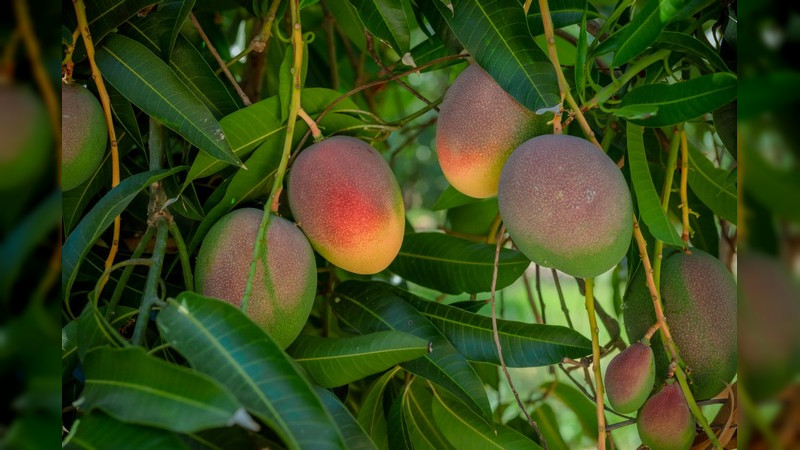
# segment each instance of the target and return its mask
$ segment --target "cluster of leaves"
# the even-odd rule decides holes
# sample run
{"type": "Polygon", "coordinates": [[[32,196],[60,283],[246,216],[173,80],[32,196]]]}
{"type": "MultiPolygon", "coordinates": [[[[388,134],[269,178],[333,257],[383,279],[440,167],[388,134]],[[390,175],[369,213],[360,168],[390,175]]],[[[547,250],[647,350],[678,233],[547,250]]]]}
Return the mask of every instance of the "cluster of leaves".
{"type": "MultiPolygon", "coordinates": [[[[483,442],[504,447],[534,446],[540,439],[521,417],[502,424],[493,414],[485,385],[498,386],[492,321],[473,296],[490,291],[495,270],[497,291],[518,280],[531,263],[518,250],[502,248],[495,268],[495,247],[485,243],[497,207],[479,208],[482,236],[408,231],[399,254],[386,273],[364,279],[331,267],[320,275],[320,291],[305,333],[285,352],[235,306],[194,294],[186,256],[194,255],[210,227],[233,208],[265,202],[279,165],[287,128],[293,49],[282,37],[290,19],[286,2],[162,0],[90,0],[85,3],[99,69],[109,91],[119,148],[122,183],[109,190],[113,163],[110,154],[87,183],[63,195],[63,257],[62,404],[70,409],[64,416],[67,446],[82,448],[285,447],[294,448],[473,447],[483,442]],[[149,267],[163,264],[156,304],[142,347],[129,340],[151,275],[128,266],[122,271],[105,269],[113,219],[122,214],[123,247],[117,260],[138,261],[152,235],[146,188],[157,182],[164,189],[174,225],[167,249],[155,247],[149,267]],[[247,61],[230,65],[253,104],[247,105],[224,76],[193,22],[197,22],[223,60],[233,60],[245,34],[247,61]],[[473,300],[446,305],[411,292],[417,285],[445,294],[472,294],[473,300]],[[260,54],[246,39],[266,37],[266,51],[260,54]]],[[[736,78],[711,26],[725,25],[730,9],[712,1],[619,2],[552,0],[549,12],[559,33],[557,47],[574,96],[586,109],[590,125],[612,158],[626,161],[623,167],[649,238],[682,248],[673,224],[680,215],[677,195],[665,211],[656,190],[665,177],[672,130],[681,126],[689,133],[692,245],[717,255],[721,223],[736,225],[735,125],[729,103],[736,97],[736,78]],[[703,150],[717,148],[713,162],[703,150]]],[[[434,103],[426,105],[387,79],[407,71],[414,72],[423,95],[443,95],[443,84],[465,51],[525,107],[544,114],[556,112],[560,98],[556,72],[544,49],[542,14],[534,1],[526,15],[521,1],[324,0],[299,2],[303,29],[316,35],[304,41],[302,108],[319,123],[324,135],[348,134],[374,143],[381,150],[394,147],[392,160],[405,145],[430,142],[434,103]],[[385,81],[351,95],[342,94],[373,79],[385,81]]],[[[500,320],[496,324],[507,367],[545,367],[592,353],[589,339],[567,327],[500,320]]],[[[576,412],[586,437],[597,439],[597,421],[591,401],[569,385],[549,382],[546,390],[576,412]]],[[[418,208],[432,204],[414,182],[438,170],[402,153],[398,174],[406,198],[418,208]]],[[[71,2],[64,2],[64,45],[74,44],[75,79],[93,88],[84,45],[71,42],[75,22],[71,2]]],[[[563,443],[553,409],[545,403],[532,413],[550,447],[563,443]]],[[[455,210],[480,203],[447,187],[430,210],[455,210]]],[[[309,144],[307,124],[298,120],[291,141],[295,152],[309,144]]],[[[626,261],[639,261],[635,244],[626,261]]],[[[581,134],[575,121],[566,131],[581,134]]]]}

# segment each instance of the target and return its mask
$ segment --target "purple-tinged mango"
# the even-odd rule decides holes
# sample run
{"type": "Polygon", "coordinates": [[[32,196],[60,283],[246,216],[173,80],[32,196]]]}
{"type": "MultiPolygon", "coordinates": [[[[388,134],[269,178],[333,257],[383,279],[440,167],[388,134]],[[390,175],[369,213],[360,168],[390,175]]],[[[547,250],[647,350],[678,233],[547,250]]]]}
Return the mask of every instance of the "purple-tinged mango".
{"type": "Polygon", "coordinates": [[[364,142],[351,137],[339,136],[326,139],[304,150],[295,161],[288,180],[288,196],[289,204],[296,221],[308,238],[315,250],[334,265],[351,272],[361,274],[372,274],[385,270],[398,253],[403,239],[405,224],[405,214],[403,201],[398,184],[388,164],[376,150],[364,142]]]}
{"type": "MultiPolygon", "coordinates": [[[[308,319],[315,297],[317,281],[316,266],[312,249],[302,232],[290,221],[273,215],[267,228],[266,267],[259,260],[247,310],[249,317],[268,332],[277,344],[285,349],[297,337],[308,319]]],[[[195,273],[196,288],[199,293],[224,300],[238,307],[242,304],[258,231],[263,217],[263,210],[251,208],[234,210],[222,218],[210,229],[199,250],[195,273]]]]}
{"type": "MultiPolygon", "coordinates": [[[[695,398],[699,400],[709,399],[721,392],[737,372],[737,288],[732,275],[718,259],[698,249],[691,249],[691,254],[675,251],[665,256],[661,270],[661,294],[664,314],[681,357],[690,370],[691,388],[695,398]]],[[[655,314],[644,271],[640,268],[634,275],[624,297],[624,321],[630,341],[641,339],[655,322],[655,314]]],[[[656,372],[658,377],[666,377],[669,361],[664,352],[660,351],[656,353],[656,372]]],[[[662,349],[661,336],[654,335],[651,342],[654,348],[662,349]]]]}
{"type": "Polygon", "coordinates": [[[640,410],[637,417],[637,429],[643,444],[647,446],[652,450],[686,450],[690,449],[695,437],[695,423],[682,391],[677,382],[666,386],[660,391],[651,397],[640,410]]]}
{"type": "Polygon", "coordinates": [[[471,197],[486,198],[496,195],[501,171],[506,160],[518,145],[531,137],[548,132],[547,116],[534,114],[519,103],[501,87],[478,64],[472,64],[459,74],[446,93],[440,108],[436,138],[436,150],[439,163],[446,178],[454,188],[471,197]]]}
{"type": "Polygon", "coordinates": [[[29,183],[36,183],[35,178],[44,166],[44,161],[48,161],[52,142],[51,127],[44,104],[33,92],[20,86],[6,85],[0,81],[0,149],[0,191],[11,189],[29,183]]]}
{"type": "Polygon", "coordinates": [[[73,189],[88,180],[97,169],[102,161],[108,141],[108,133],[103,110],[97,98],[87,89],[80,85],[62,83],[62,189],[65,191],[73,189]]]}
{"type": "Polygon", "coordinates": [[[612,408],[618,412],[624,414],[636,411],[645,403],[653,387],[655,380],[655,364],[653,352],[650,346],[637,341],[612,359],[607,367],[604,382],[609,402],[612,408]]]}
{"type": "Polygon", "coordinates": [[[632,204],[630,192],[618,167],[606,154],[586,140],[566,135],[542,135],[529,140],[520,145],[508,159],[501,174],[498,197],[499,210],[510,235],[520,250],[535,263],[556,269],[579,278],[593,277],[608,271],[624,257],[630,243],[632,234],[632,204]]]}

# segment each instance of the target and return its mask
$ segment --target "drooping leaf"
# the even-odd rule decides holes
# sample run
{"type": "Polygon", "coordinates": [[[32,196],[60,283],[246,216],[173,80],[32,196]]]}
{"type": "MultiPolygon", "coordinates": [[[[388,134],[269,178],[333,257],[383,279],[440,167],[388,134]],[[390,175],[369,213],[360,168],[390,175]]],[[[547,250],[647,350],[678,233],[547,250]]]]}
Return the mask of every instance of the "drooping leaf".
{"type": "Polygon", "coordinates": [[[695,147],[689,144],[689,163],[688,184],[691,189],[703,203],[709,207],[716,214],[733,224],[737,224],[737,189],[735,172],[730,172],[717,167],[695,147]]]}
{"type": "Polygon", "coordinates": [[[415,450],[443,450],[454,449],[436,425],[432,410],[432,395],[428,390],[424,380],[416,378],[404,392],[402,397],[403,415],[409,431],[409,438],[415,450]]]}
{"type": "Polygon", "coordinates": [[[465,48],[481,67],[489,73],[495,81],[524,106],[534,112],[551,108],[559,103],[559,92],[555,71],[549,59],[533,40],[528,28],[528,23],[522,9],[522,5],[516,0],[453,0],[451,8],[438,1],[434,2],[441,15],[447,22],[465,48]]]}
{"type": "MultiPolygon", "coordinates": [[[[497,326],[505,363],[509,367],[530,367],[550,365],[562,361],[564,357],[577,358],[591,353],[591,342],[579,333],[566,327],[552,325],[534,324],[498,319],[497,326]]],[[[431,321],[468,360],[499,364],[493,333],[491,318],[471,313],[455,307],[422,299],[406,291],[389,286],[389,290],[404,299],[431,321]]]]}
{"type": "Polygon", "coordinates": [[[329,390],[316,386],[315,391],[322,401],[325,407],[336,423],[344,440],[345,448],[355,450],[376,450],[377,448],[356,419],[352,415],[346,407],[329,390]]]}
{"type": "Polygon", "coordinates": [[[159,21],[159,27],[162,31],[158,39],[162,57],[168,62],[171,57],[173,48],[180,31],[182,25],[195,5],[196,0],[164,0],[159,4],[158,9],[155,14],[151,14],[159,21]]]}
{"type": "Polygon", "coordinates": [[[85,256],[100,236],[113,221],[115,217],[121,213],[139,192],[151,184],[175,173],[185,170],[185,167],[177,167],[170,170],[160,170],[140,173],[125,179],[116,187],[109,192],[100,200],[94,206],[81,220],[72,232],[68,236],[62,248],[62,290],[63,298],[68,299],[71,287],[77,276],[78,269],[85,256]]]}
{"type": "MultiPolygon", "coordinates": [[[[585,11],[588,20],[601,17],[594,7],[585,0],[549,0],[548,2],[551,16],[555,29],[561,28],[582,22],[581,21],[585,11]]],[[[527,16],[531,35],[536,36],[544,34],[544,30],[541,12],[537,1],[532,1],[527,16]]]]}
{"type": "Polygon", "coordinates": [[[411,24],[405,10],[402,0],[351,0],[351,3],[364,25],[372,34],[392,47],[401,55],[410,50],[410,44],[411,24]]]}
{"type": "Polygon", "coordinates": [[[345,323],[363,333],[390,330],[403,331],[420,337],[431,343],[432,351],[417,359],[401,364],[404,369],[419,376],[429,379],[468,402],[470,408],[489,421],[491,413],[485,391],[476,373],[467,361],[427,319],[391,290],[391,286],[384,283],[349,280],[339,285],[335,288],[335,298],[332,305],[335,312],[345,323]]]}
{"type": "Polygon", "coordinates": [[[480,200],[463,194],[450,185],[444,190],[435,203],[432,209],[435,210],[444,210],[460,206],[479,201],[480,200]]]}
{"type": "Polygon", "coordinates": [[[96,61],[102,72],[105,80],[130,101],[151,117],[155,118],[206,153],[226,163],[237,165],[241,165],[241,161],[232,153],[230,145],[221,127],[209,110],[196,96],[189,91],[166,64],[143,45],[127,37],[117,34],[110,37],[97,52],[96,61]]]}
{"type": "Polygon", "coordinates": [[[647,163],[644,145],[643,128],[628,121],[626,130],[628,157],[631,176],[634,187],[639,213],[652,235],[666,244],[680,247],[684,245],[674,229],[662,207],[660,199],[656,191],[647,163]]]}
{"type": "Polygon", "coordinates": [[[579,391],[570,385],[563,383],[557,383],[553,386],[548,382],[539,387],[543,391],[551,389],[551,395],[559,400],[570,410],[576,415],[583,431],[584,435],[597,441],[598,429],[597,418],[595,404],[579,391]]]}
{"type": "Polygon", "coordinates": [[[490,425],[460,402],[442,390],[433,387],[432,410],[436,425],[454,448],[496,448],[500,449],[517,448],[540,449],[541,447],[523,435],[504,425],[496,424],[490,425]]]}
{"type": "Polygon", "coordinates": [[[190,448],[180,439],[179,435],[165,430],[121,422],[105,415],[98,413],[82,416],[73,426],[69,435],[61,445],[64,450],[83,449],[87,450],[102,449],[134,450],[163,448],[181,450],[190,448]]]}
{"type": "Polygon", "coordinates": [[[157,318],[157,324],[163,338],[189,361],[194,368],[210,376],[227,387],[247,409],[274,430],[289,448],[343,448],[342,438],[332,418],[324,408],[321,401],[303,375],[299,373],[289,358],[258,325],[253,322],[239,309],[229,303],[185,291],[165,307],[157,318]]]}
{"type": "Polygon", "coordinates": [[[82,406],[88,410],[98,408],[121,421],[162,428],[177,432],[188,433],[209,428],[238,424],[257,429],[257,424],[251,419],[229,391],[209,377],[187,368],[174,365],[149,355],[140,346],[121,349],[102,347],[87,353],[83,361],[83,366],[86,376],[86,386],[82,395],[82,406]]]}
{"type": "Polygon", "coordinates": [[[654,43],[666,26],[678,12],[682,4],[682,0],[653,0],[644,2],[638,2],[636,10],[632,20],[624,29],[619,32],[619,39],[612,63],[614,67],[620,66],[638,55],[654,43]]]}
{"type": "Polygon", "coordinates": [[[366,42],[364,32],[363,34],[364,27],[354,7],[346,0],[329,0],[325,3],[346,37],[355,44],[358,49],[362,51],[366,51],[366,42]]]}
{"type": "Polygon", "coordinates": [[[110,100],[112,111],[118,123],[140,148],[145,148],[141,133],[134,111],[130,102],[109,84],[106,87],[110,100]]]}
{"type": "MultiPolygon", "coordinates": [[[[215,73],[213,69],[194,45],[183,34],[177,34],[168,63],[174,73],[186,87],[190,91],[207,107],[214,117],[218,119],[239,109],[241,102],[236,96],[215,73]]],[[[126,34],[147,47],[151,52],[156,53],[160,51],[160,45],[158,37],[160,32],[159,23],[147,18],[134,18],[123,28],[126,34]]]]}
{"type": "MultiPolygon", "coordinates": [[[[552,407],[545,402],[531,413],[531,417],[536,423],[541,434],[549,449],[556,450],[565,450],[569,449],[562,435],[558,426],[559,422],[552,407]]],[[[526,422],[525,426],[529,426],[526,422]]]]}
{"type": "MultiPolygon", "coordinates": [[[[495,246],[467,241],[443,233],[431,233],[416,233],[405,237],[398,255],[390,265],[390,270],[404,278],[415,283],[450,294],[490,292],[494,269],[495,246]]],[[[499,259],[496,289],[505,288],[518,279],[531,263],[521,252],[508,249],[501,249],[499,259]]]]}
{"type": "Polygon", "coordinates": [[[324,387],[334,387],[341,386],[385,370],[397,364],[421,357],[427,352],[427,341],[416,336],[396,331],[383,331],[354,337],[326,338],[307,335],[300,335],[287,351],[309,374],[316,383],[324,387]]]}
{"type": "Polygon", "coordinates": [[[414,450],[410,440],[408,425],[405,417],[403,413],[402,402],[402,397],[397,397],[394,401],[389,409],[387,421],[393,425],[388,429],[388,450],[414,450]]]}
{"type": "Polygon", "coordinates": [[[372,383],[367,394],[362,402],[361,408],[358,413],[358,422],[380,449],[388,449],[387,421],[384,411],[384,392],[387,386],[393,379],[401,367],[396,367],[386,372],[379,378],[372,383]]]}
{"type": "Polygon", "coordinates": [[[712,111],[734,100],[737,94],[737,81],[736,76],[730,73],[725,72],[705,75],[686,81],[673,84],[655,84],[645,85],[634,89],[625,95],[620,104],[621,108],[637,105],[650,105],[658,107],[657,112],[654,116],[641,119],[628,119],[635,124],[650,127],[660,127],[673,125],[693,119],[701,115],[712,111]]]}
{"type": "Polygon", "coordinates": [[[729,69],[719,54],[706,44],[702,42],[698,39],[688,34],[670,31],[662,32],[657,41],[660,47],[683,53],[694,62],[701,66],[705,66],[707,72],[727,72],[729,69]]]}

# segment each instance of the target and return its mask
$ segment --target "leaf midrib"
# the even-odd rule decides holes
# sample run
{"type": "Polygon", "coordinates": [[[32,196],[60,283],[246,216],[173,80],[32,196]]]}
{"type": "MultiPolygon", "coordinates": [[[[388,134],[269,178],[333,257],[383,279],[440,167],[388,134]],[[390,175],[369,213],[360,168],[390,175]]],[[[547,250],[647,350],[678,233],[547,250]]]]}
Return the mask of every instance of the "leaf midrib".
{"type": "MultiPolygon", "coordinates": [[[[697,98],[703,97],[723,91],[731,89],[736,89],[735,85],[731,86],[724,86],[717,89],[709,90],[705,90],[701,93],[685,97],[681,97],[673,100],[664,101],[646,102],[637,102],[631,101],[630,105],[631,104],[640,105],[668,105],[691,100],[697,98]]],[[[679,84],[673,84],[671,85],[665,85],[668,86],[679,86],[679,84]]],[[[660,86],[658,85],[648,85],[651,86],[660,86]]]]}
{"type": "Polygon", "coordinates": [[[320,361],[325,360],[337,359],[358,358],[375,354],[381,354],[401,352],[411,352],[417,350],[424,350],[426,347],[409,347],[407,348],[398,348],[365,352],[340,354],[336,355],[300,357],[302,358],[293,357],[295,360],[299,362],[320,361]]]}

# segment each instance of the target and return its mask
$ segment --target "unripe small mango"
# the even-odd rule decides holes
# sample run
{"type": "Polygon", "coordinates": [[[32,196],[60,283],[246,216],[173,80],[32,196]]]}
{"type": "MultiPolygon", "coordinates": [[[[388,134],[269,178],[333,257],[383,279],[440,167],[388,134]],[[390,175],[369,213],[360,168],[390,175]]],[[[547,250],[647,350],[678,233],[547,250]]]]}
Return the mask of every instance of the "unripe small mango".
{"type": "Polygon", "coordinates": [[[62,189],[65,191],[73,189],[88,180],[102,162],[108,139],[108,133],[103,110],[99,102],[91,92],[81,85],[62,83],[62,189]]]}
{"type": "Polygon", "coordinates": [[[471,197],[486,198],[496,195],[501,171],[507,158],[521,143],[530,138],[548,132],[547,116],[534,114],[519,103],[499,85],[478,64],[472,64],[460,73],[448,90],[441,105],[436,134],[436,147],[437,157],[445,177],[455,189],[471,197]]]}
{"type": "Polygon", "coordinates": [[[646,401],[653,387],[655,380],[655,362],[653,352],[650,346],[637,341],[612,359],[607,367],[604,382],[609,402],[613,409],[620,413],[630,413],[639,409],[646,401]]]}
{"type": "Polygon", "coordinates": [[[405,211],[400,189],[389,166],[380,154],[369,145],[355,138],[343,136],[335,136],[313,145],[301,152],[295,161],[288,182],[288,198],[290,207],[296,221],[308,238],[315,250],[334,265],[351,272],[361,274],[374,274],[387,268],[399,251],[405,230],[405,211]]]}
{"type": "MultiPolygon", "coordinates": [[[[294,341],[306,323],[315,299],[317,280],[316,265],[313,252],[303,233],[290,221],[273,215],[267,228],[266,267],[259,260],[246,313],[268,333],[279,346],[285,348],[294,341]]],[[[210,229],[199,250],[195,271],[196,289],[200,294],[225,300],[239,308],[242,304],[258,232],[264,212],[254,208],[244,208],[233,211],[222,218],[210,229]]]]}
{"type": "Polygon", "coordinates": [[[35,178],[50,159],[49,153],[52,145],[52,136],[51,127],[44,104],[35,94],[28,89],[18,86],[0,84],[0,191],[22,186],[26,183],[36,183],[35,178]]]}
{"type": "Polygon", "coordinates": [[[660,391],[651,397],[640,410],[637,417],[637,429],[643,444],[647,446],[652,450],[686,450],[690,449],[695,437],[695,423],[682,391],[677,382],[666,386],[660,391]]]}
{"type": "Polygon", "coordinates": [[[623,258],[630,244],[632,233],[632,202],[629,189],[617,165],[601,150],[586,140],[566,135],[542,135],[526,141],[508,158],[501,174],[498,197],[499,211],[510,235],[520,250],[530,259],[540,265],[556,269],[579,278],[595,277],[611,269],[623,258]]]}

